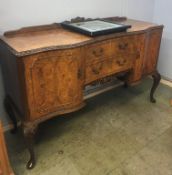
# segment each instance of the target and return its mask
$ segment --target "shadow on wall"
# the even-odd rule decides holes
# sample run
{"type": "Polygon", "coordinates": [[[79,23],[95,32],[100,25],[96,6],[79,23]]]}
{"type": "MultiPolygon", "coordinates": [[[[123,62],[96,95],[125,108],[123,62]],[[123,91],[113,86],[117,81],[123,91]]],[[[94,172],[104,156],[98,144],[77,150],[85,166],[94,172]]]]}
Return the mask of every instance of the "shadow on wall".
{"type": "Polygon", "coordinates": [[[1,66],[0,67],[0,120],[2,121],[3,125],[3,126],[7,126],[9,122],[9,120],[7,115],[4,109],[3,102],[5,94],[4,89],[4,87],[2,75],[1,66]]]}

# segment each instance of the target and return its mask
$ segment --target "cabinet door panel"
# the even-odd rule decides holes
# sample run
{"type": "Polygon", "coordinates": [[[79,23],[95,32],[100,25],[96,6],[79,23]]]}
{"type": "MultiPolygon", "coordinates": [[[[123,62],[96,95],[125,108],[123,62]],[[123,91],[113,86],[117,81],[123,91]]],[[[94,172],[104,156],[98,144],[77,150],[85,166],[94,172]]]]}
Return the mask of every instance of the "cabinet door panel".
{"type": "Polygon", "coordinates": [[[30,58],[31,57],[25,59],[26,74],[25,76],[27,80],[27,90],[30,94],[29,99],[29,104],[31,113],[34,118],[38,118],[43,115],[60,110],[65,110],[63,109],[71,108],[82,102],[82,95],[83,73],[83,61],[80,57],[78,53],[79,51],[74,50],[70,52],[65,52],[59,51],[49,52],[42,54],[38,54],[30,58]]]}
{"type": "Polygon", "coordinates": [[[149,45],[147,45],[146,56],[144,62],[144,74],[149,74],[155,71],[156,70],[157,62],[159,54],[160,42],[161,42],[162,32],[162,28],[158,28],[160,29],[155,29],[151,31],[150,32],[147,39],[148,40],[147,44],[149,45]]]}
{"type": "Polygon", "coordinates": [[[137,47],[135,54],[133,54],[133,58],[134,62],[132,71],[131,72],[128,76],[128,83],[136,83],[136,82],[141,80],[143,72],[143,65],[145,54],[145,48],[146,34],[139,34],[138,36],[137,34],[134,41],[136,46],[137,46],[136,49],[137,47]]]}

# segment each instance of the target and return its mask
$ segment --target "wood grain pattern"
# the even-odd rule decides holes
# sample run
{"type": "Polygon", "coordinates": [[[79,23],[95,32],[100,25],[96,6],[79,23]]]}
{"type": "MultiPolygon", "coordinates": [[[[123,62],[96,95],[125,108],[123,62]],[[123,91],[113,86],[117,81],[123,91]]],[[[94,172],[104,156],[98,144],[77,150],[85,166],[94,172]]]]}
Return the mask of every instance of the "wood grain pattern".
{"type": "Polygon", "coordinates": [[[115,58],[117,59],[108,59],[104,61],[99,62],[88,66],[86,68],[86,77],[85,84],[88,84],[98,79],[100,79],[107,76],[115,74],[119,72],[123,72],[124,70],[128,70],[132,68],[133,59],[132,55],[124,55],[126,56],[122,56],[115,58]]]}
{"type": "MultiPolygon", "coordinates": [[[[115,38],[121,36],[126,36],[125,32],[98,37],[89,37],[78,33],[72,32],[68,30],[61,27],[60,24],[53,24],[49,25],[33,27],[30,27],[22,29],[15,31],[6,32],[4,36],[0,36],[2,37],[0,39],[4,41],[15,55],[20,56],[25,56],[31,54],[49,50],[63,49],[75,47],[91,43],[93,43],[96,41],[103,40],[107,40],[107,38],[115,38]]],[[[152,28],[160,28],[163,26],[156,26],[158,25],[152,23],[139,21],[130,19],[126,19],[126,20],[117,23],[132,25],[132,28],[128,30],[128,35],[129,35],[133,33],[143,33],[148,30],[152,28]]]]}
{"type": "MultiPolygon", "coordinates": [[[[150,96],[151,102],[155,101],[154,97],[154,93],[159,83],[160,77],[156,69],[160,45],[162,34],[163,26],[150,23],[122,18],[107,18],[110,20],[116,20],[120,23],[132,25],[132,28],[127,32],[118,33],[94,37],[88,37],[84,35],[72,32],[62,28],[59,24],[32,27],[21,29],[17,31],[7,32],[0,40],[0,56],[5,86],[5,93],[11,100],[16,112],[21,118],[25,138],[30,140],[30,144],[27,140],[27,146],[31,157],[27,166],[29,169],[34,167],[35,163],[35,157],[33,147],[34,131],[40,123],[53,117],[63,114],[79,110],[85,105],[84,100],[84,89],[86,85],[95,83],[120,74],[120,79],[126,84],[131,85],[141,81],[144,76],[153,75],[154,81],[150,96]]],[[[83,20],[83,17],[76,20],[83,20]]]]}
{"type": "Polygon", "coordinates": [[[65,52],[55,51],[39,54],[29,57],[24,58],[24,65],[27,91],[28,93],[28,101],[30,112],[31,119],[35,119],[54,111],[67,109],[77,105],[81,105],[83,97],[82,88],[83,90],[84,75],[84,71],[83,66],[84,60],[79,58],[80,52],[81,54],[81,49],[74,49],[72,50],[66,50],[65,52]]]}
{"type": "Polygon", "coordinates": [[[103,41],[98,43],[90,44],[87,46],[85,46],[85,51],[86,65],[89,65],[95,62],[98,62],[108,58],[112,57],[111,41],[112,40],[107,40],[109,41],[103,41]]]}
{"type": "Polygon", "coordinates": [[[145,50],[146,53],[143,65],[144,65],[144,74],[146,74],[146,75],[151,73],[156,70],[157,63],[159,54],[159,50],[161,41],[162,32],[162,28],[160,29],[154,29],[150,32],[146,34],[148,35],[147,38],[147,46],[146,44],[147,48],[145,50]]]}
{"type": "Polygon", "coordinates": [[[8,37],[8,36],[1,38],[13,48],[18,52],[22,52],[31,50],[39,48],[42,48],[50,46],[55,46],[70,45],[79,43],[84,42],[91,39],[91,38],[80,34],[69,31],[57,25],[57,26],[55,29],[53,24],[52,28],[50,24],[48,31],[47,28],[44,30],[37,28],[33,31],[27,33],[27,32],[17,34],[13,36],[8,37]]]}
{"type": "Polygon", "coordinates": [[[132,84],[138,81],[140,81],[143,75],[143,64],[144,66],[143,62],[145,57],[145,53],[146,39],[146,34],[140,34],[135,37],[135,54],[134,63],[133,65],[134,69],[132,69],[132,71],[128,77],[127,83],[128,82],[129,84],[133,83],[132,84]]]}

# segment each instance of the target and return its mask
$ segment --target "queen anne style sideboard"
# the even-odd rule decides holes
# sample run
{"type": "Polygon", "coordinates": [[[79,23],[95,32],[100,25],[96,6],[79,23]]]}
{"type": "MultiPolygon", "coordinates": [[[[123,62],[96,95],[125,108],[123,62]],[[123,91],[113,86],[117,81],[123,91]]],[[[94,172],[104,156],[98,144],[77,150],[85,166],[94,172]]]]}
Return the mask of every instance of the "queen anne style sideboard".
{"type": "MultiPolygon", "coordinates": [[[[42,26],[23,28],[19,30],[4,33],[0,40],[0,58],[2,66],[6,96],[4,104],[6,110],[14,124],[14,131],[17,127],[17,122],[15,116],[16,112],[21,117],[23,132],[30,155],[30,159],[26,167],[30,169],[35,166],[35,158],[33,146],[33,140],[38,124],[46,120],[64,113],[69,113],[78,110],[85,106],[84,99],[84,95],[83,91],[85,86],[100,81],[113,78],[115,76],[129,85],[133,85],[141,81],[143,77],[150,75],[153,77],[153,85],[150,94],[150,102],[155,102],[153,95],[160,81],[160,75],[156,69],[163,27],[155,24],[118,17],[106,18],[106,20],[115,21],[132,26],[127,32],[117,33],[94,37],[90,37],[64,29],[60,24],[55,24],[42,26]]],[[[85,20],[82,18],[77,18],[76,21],[85,20]]]]}

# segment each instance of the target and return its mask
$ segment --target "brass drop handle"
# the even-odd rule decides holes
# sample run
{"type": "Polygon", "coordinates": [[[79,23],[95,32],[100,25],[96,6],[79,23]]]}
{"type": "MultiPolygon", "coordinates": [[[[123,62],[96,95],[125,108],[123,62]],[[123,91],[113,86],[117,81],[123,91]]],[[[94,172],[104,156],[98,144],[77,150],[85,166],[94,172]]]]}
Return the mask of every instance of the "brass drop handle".
{"type": "Polygon", "coordinates": [[[127,61],[126,59],[119,59],[121,60],[117,60],[116,62],[119,66],[123,66],[127,61]]]}
{"type": "Polygon", "coordinates": [[[130,44],[126,43],[120,43],[118,46],[118,47],[120,50],[124,50],[129,47],[127,46],[130,44]]]}
{"type": "Polygon", "coordinates": [[[104,51],[103,48],[99,48],[98,50],[93,50],[93,52],[92,52],[94,56],[96,56],[97,57],[102,55],[104,51]]]}
{"type": "Polygon", "coordinates": [[[92,67],[92,72],[97,75],[99,74],[103,67],[103,66],[102,62],[99,66],[100,67],[94,68],[96,67],[92,67]]]}

